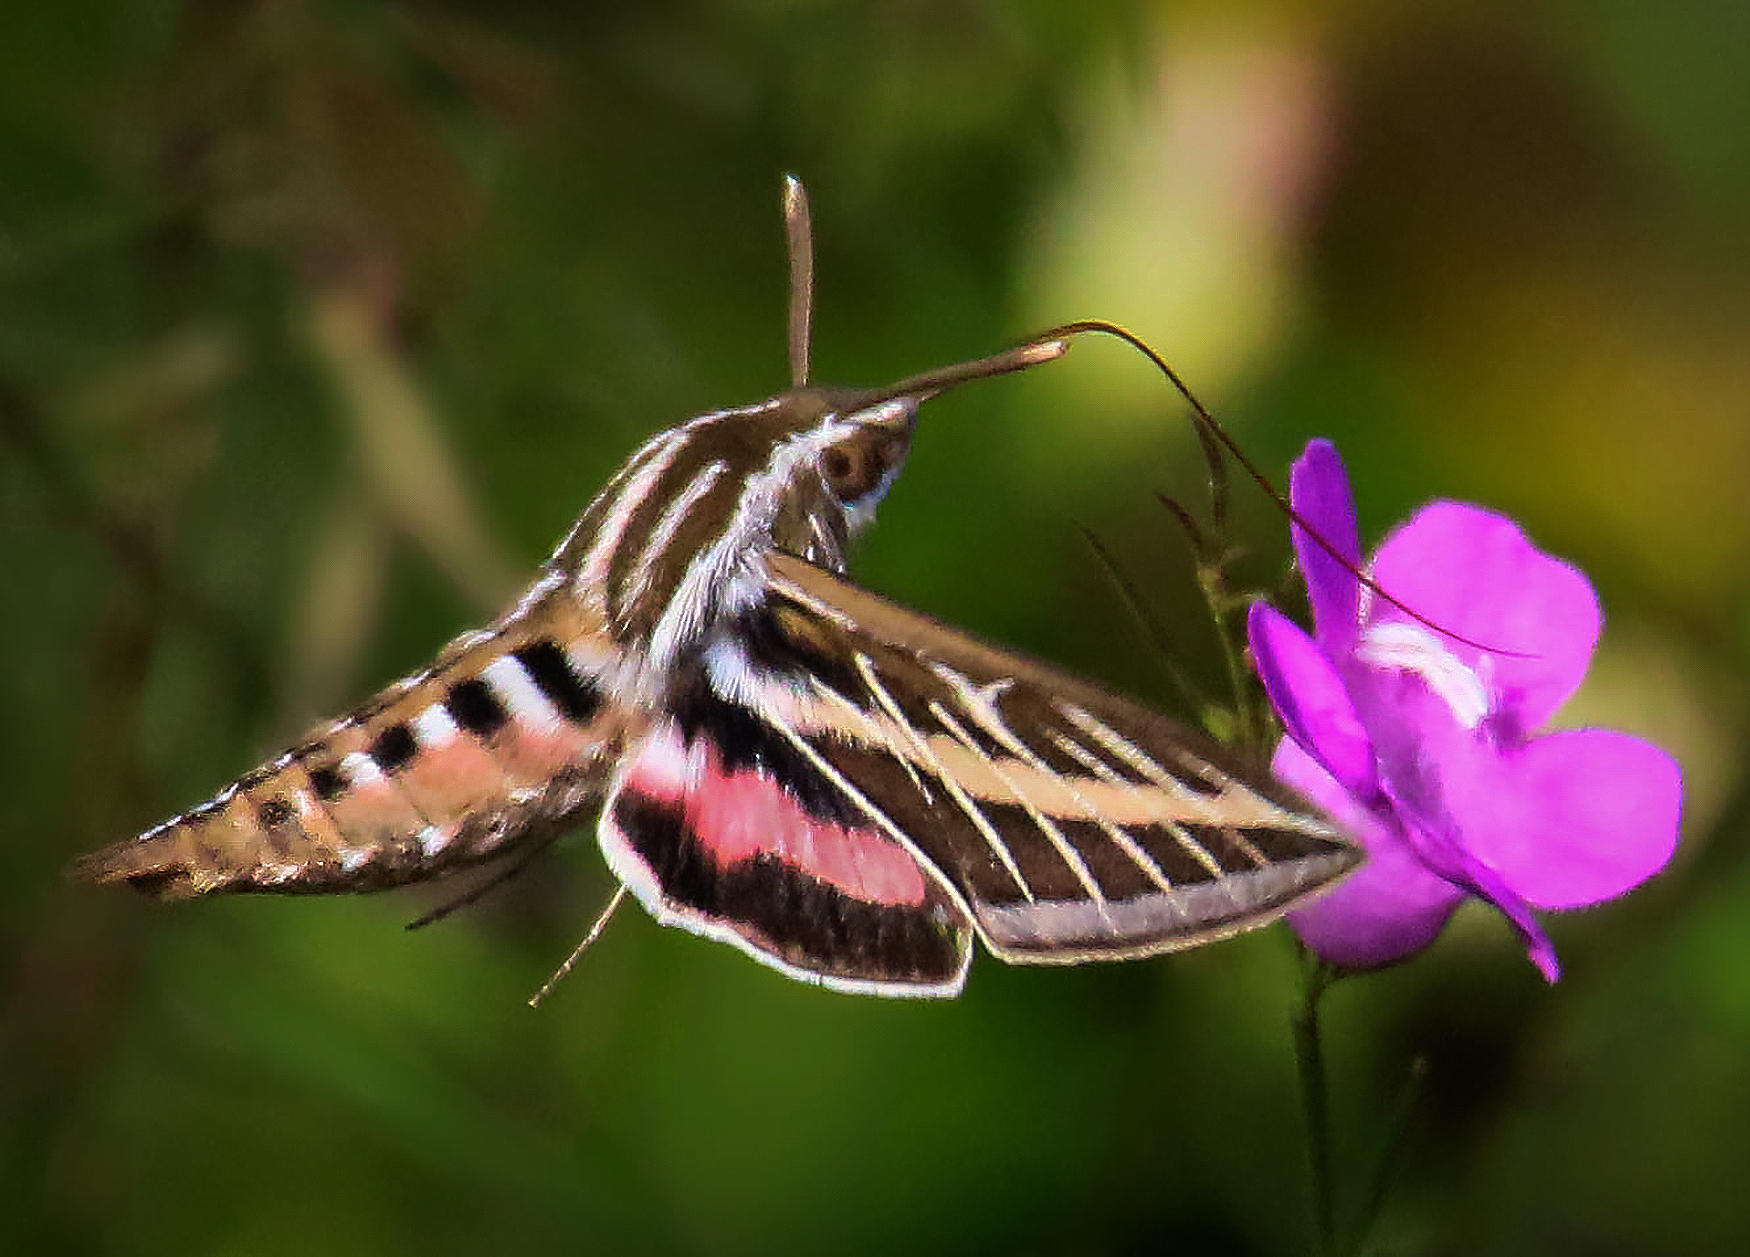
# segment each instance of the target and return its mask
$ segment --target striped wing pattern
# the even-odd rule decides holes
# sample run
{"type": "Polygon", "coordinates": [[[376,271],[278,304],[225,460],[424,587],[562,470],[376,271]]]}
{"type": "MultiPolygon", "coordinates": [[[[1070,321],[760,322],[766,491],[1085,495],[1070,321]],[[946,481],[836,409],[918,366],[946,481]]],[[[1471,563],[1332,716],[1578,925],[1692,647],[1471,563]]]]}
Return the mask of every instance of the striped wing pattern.
{"type": "Polygon", "coordinates": [[[974,930],[993,953],[1010,962],[1063,963],[1150,955],[1208,942],[1267,922],[1358,863],[1358,851],[1280,786],[1197,735],[1128,701],[908,611],[789,555],[773,555],[766,599],[710,651],[693,693],[632,752],[610,791],[600,833],[609,864],[660,919],[729,941],[778,968],[848,989],[897,994],[953,994],[961,986],[974,930]]]}

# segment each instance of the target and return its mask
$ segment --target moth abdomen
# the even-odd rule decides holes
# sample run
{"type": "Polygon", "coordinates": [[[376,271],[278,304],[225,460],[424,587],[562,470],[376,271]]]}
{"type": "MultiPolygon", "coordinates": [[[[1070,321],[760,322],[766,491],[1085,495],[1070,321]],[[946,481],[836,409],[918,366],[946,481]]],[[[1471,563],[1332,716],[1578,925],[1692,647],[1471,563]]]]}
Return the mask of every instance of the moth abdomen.
{"type": "Polygon", "coordinates": [[[619,745],[620,709],[605,702],[601,661],[593,655],[576,608],[555,607],[457,640],[430,670],[392,685],[348,715],[316,729],[297,746],[242,777],[207,802],[131,839],[85,857],[72,870],[82,880],[125,883],[159,898],[186,898],[217,891],[290,893],[375,890],[424,879],[496,857],[531,835],[542,834],[594,800],[605,781],[608,759],[619,745]]]}

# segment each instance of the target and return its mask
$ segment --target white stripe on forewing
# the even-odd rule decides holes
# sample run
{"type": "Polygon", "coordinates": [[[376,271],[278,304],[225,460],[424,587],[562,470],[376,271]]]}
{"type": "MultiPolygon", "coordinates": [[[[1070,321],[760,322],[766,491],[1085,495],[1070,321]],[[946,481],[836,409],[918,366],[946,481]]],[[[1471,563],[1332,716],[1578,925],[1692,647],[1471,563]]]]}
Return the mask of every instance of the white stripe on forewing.
{"type": "Polygon", "coordinates": [[[787,742],[804,756],[816,770],[861,808],[870,819],[894,841],[899,844],[955,903],[972,919],[972,909],[963,892],[917,845],[893,820],[812,746],[806,738],[788,724],[778,724],[773,726],[787,742]]]}
{"type": "MultiPolygon", "coordinates": [[[[996,707],[995,698],[1015,683],[1010,677],[978,687],[953,668],[939,662],[931,665],[939,678],[947,682],[960,698],[962,706],[984,730],[1034,771],[1056,783],[1074,799],[1086,817],[1092,819],[1146,877],[1165,892],[1174,886],[1156,860],[1122,828],[1116,825],[1076,787],[1075,779],[1051,769],[1010,727],[996,707]]],[[[1094,770],[1095,776],[1122,784],[1122,777],[1090,753],[1071,742],[1073,758],[1094,770]]],[[[1023,796],[1018,778],[1004,772],[992,761],[991,767],[1030,812],[1036,811],[1023,796]]],[[[1067,842],[1055,826],[1040,824],[1043,831],[1067,842]]],[[[1054,728],[1045,731],[1063,747],[1066,740],[1054,728]]],[[[961,741],[976,752],[978,748],[963,736],[961,741]]],[[[1078,854],[1076,865],[1086,870],[1078,854]]],[[[1094,896],[1104,904],[1102,895],[1094,896]]]]}
{"type": "Polygon", "coordinates": [[[1184,850],[1202,865],[1217,881],[1229,875],[1206,846],[1186,830],[1181,823],[1170,819],[1163,819],[1162,824],[1184,850]]]}
{"type": "MultiPolygon", "coordinates": [[[[872,663],[860,651],[854,656],[860,673],[890,717],[909,740],[916,754],[920,756],[955,804],[970,821],[1001,864],[1028,903],[1035,902],[1035,894],[1020,870],[1007,846],[952,772],[942,762],[927,739],[905,717],[896,702],[880,682],[872,663]]],[[[897,757],[911,771],[906,755],[889,745],[888,753],[897,757]]]]}
{"type": "MultiPolygon", "coordinates": [[[[1092,737],[1110,753],[1117,755],[1138,772],[1183,803],[1196,801],[1196,794],[1127,739],[1078,706],[1061,701],[1056,704],[1059,712],[1092,737]]],[[[1174,819],[1163,817],[1161,822],[1181,847],[1218,880],[1228,874],[1211,853],[1174,819]]],[[[1209,814],[1211,809],[1205,802],[1201,809],[1206,814],[1201,818],[1216,824],[1223,823],[1221,819],[1209,814]]],[[[1223,776],[1224,796],[1232,790],[1232,783],[1223,776]]],[[[1261,801],[1261,797],[1246,791],[1248,798],[1261,801]]]]}
{"type": "Polygon", "coordinates": [[[1030,754],[996,710],[995,700],[1015,684],[1013,677],[1002,677],[980,686],[953,668],[938,661],[929,661],[930,670],[953,691],[961,706],[977,723],[1017,757],[1030,754]]]}
{"type": "MultiPolygon", "coordinates": [[[[1186,796],[1204,797],[1130,741],[1091,714],[1074,704],[1058,700],[1055,704],[1060,713],[1105,749],[1154,784],[1182,798],[1186,796]]],[[[1212,766],[1207,766],[1210,784],[1219,785],[1225,795],[1232,787],[1231,779],[1212,766]]],[[[1247,795],[1263,803],[1262,797],[1247,791],[1247,795]]]]}
{"type": "Polygon", "coordinates": [[[1074,759],[1096,777],[1111,784],[1120,785],[1126,784],[1125,778],[1108,763],[1058,729],[1053,728],[1046,731],[1047,736],[1059,750],[1074,759]]]}
{"type": "Polygon", "coordinates": [[[1256,867],[1261,868],[1268,866],[1271,862],[1255,844],[1247,837],[1244,829],[1240,827],[1222,827],[1227,836],[1256,867]]]}
{"type": "Polygon", "coordinates": [[[1203,780],[1221,791],[1217,796],[1204,795],[1164,769],[1139,748],[1091,714],[1070,702],[1056,701],[1057,710],[1106,749],[1154,783],[1172,791],[1189,821],[1242,828],[1261,827],[1297,832],[1340,843],[1352,844],[1342,833],[1318,815],[1288,808],[1203,760],[1203,780]]]}
{"type": "Polygon", "coordinates": [[[932,715],[972,754],[979,758],[1007,789],[1015,801],[1028,815],[1051,844],[1105,918],[1106,901],[1103,893],[1087,864],[1048,815],[1035,804],[1012,774],[1005,771],[1000,762],[986,753],[959,724],[941,703],[931,699],[929,706],[932,715]]]}
{"type": "Polygon", "coordinates": [[[545,735],[557,733],[564,725],[563,717],[541,691],[519,662],[507,653],[491,661],[479,674],[513,718],[520,726],[545,735]]]}
{"type": "MultiPolygon", "coordinates": [[[[905,733],[914,750],[931,760],[938,779],[946,779],[947,773],[935,758],[926,741],[905,717],[902,710],[880,681],[871,660],[859,650],[853,653],[854,665],[865,683],[889,718],[905,733]]],[[[934,805],[930,791],[912,764],[909,756],[895,751],[889,744],[888,750],[900,763],[928,805],[934,805]]],[[[1016,870],[1012,870],[1016,882],[1025,890],[1025,884],[1016,870]]],[[[840,702],[853,706],[848,698],[839,695],[840,702]]],[[[829,687],[821,687],[831,693],[837,694],[829,687]]],[[[861,713],[864,717],[867,723],[867,713],[861,713]]]]}

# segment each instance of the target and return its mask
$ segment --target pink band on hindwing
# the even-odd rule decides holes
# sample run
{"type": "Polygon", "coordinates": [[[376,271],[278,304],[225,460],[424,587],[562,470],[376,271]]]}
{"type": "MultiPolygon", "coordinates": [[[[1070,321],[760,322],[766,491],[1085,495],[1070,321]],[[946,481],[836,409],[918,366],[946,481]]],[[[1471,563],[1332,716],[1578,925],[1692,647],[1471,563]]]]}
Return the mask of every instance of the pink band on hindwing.
{"type": "Polygon", "coordinates": [[[926,876],[908,852],[871,828],[852,829],[810,815],[778,779],[754,769],[725,770],[715,745],[701,737],[683,748],[677,729],[654,736],[626,776],[625,791],[682,807],[687,826],[718,868],[727,869],[765,855],[858,899],[873,904],[901,906],[923,905],[927,892],[926,876]]]}

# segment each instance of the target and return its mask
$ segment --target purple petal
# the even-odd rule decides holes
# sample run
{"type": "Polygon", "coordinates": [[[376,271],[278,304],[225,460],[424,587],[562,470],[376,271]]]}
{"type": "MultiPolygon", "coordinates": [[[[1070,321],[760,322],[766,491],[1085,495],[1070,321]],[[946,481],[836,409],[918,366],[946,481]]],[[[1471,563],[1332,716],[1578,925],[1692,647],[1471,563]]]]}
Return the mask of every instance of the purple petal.
{"type": "Polygon", "coordinates": [[[1529,958],[1547,982],[1554,984],[1560,979],[1560,967],[1553,945],[1534,915],[1529,904],[1510,890],[1503,881],[1479,862],[1473,862],[1472,883],[1479,895],[1504,915],[1520,937],[1529,958]]]}
{"type": "Polygon", "coordinates": [[[1444,690],[1433,688],[1425,672],[1405,667],[1357,666],[1348,669],[1355,705],[1372,746],[1375,771],[1384,788],[1401,804],[1428,818],[1431,830],[1446,830],[1444,816],[1461,811],[1469,786],[1454,792],[1452,780],[1466,781],[1465,766],[1475,753],[1476,735],[1461,723],[1444,690]]]}
{"type": "Polygon", "coordinates": [[[1402,822],[1407,839],[1425,865],[1440,878],[1483,899],[1505,916],[1523,941],[1528,957],[1549,983],[1559,981],[1560,971],[1554,948],[1528,904],[1505,880],[1464,845],[1462,833],[1452,815],[1442,810],[1431,810],[1417,803],[1399,798],[1386,786],[1395,812],[1402,822]]]}
{"type": "Polygon", "coordinates": [[[1466,848],[1500,875],[1516,894],[1544,909],[1568,909],[1595,903],[1626,892],[1663,868],[1675,850],[1682,793],[1680,769],[1668,755],[1640,739],[1608,730],[1575,730],[1551,734],[1514,749],[1474,773],[1466,788],[1473,791],[1462,818],[1466,848]]]}
{"type": "MultiPolygon", "coordinates": [[[[1447,647],[1485,680],[1503,737],[1515,739],[1543,725],[1578,686],[1586,670],[1601,627],[1601,612],[1590,584],[1579,570],[1534,548],[1512,520],[1470,505],[1442,501],[1424,508],[1385,541],[1375,558],[1372,575],[1392,596],[1449,633],[1478,645],[1446,638],[1447,647]]],[[[1393,620],[1406,618],[1400,609],[1374,598],[1371,618],[1393,620]]]]}
{"type": "Polygon", "coordinates": [[[1349,968],[1373,968],[1408,956],[1432,943],[1465,895],[1463,891],[1431,873],[1411,849],[1394,823],[1361,808],[1342,786],[1292,741],[1284,740],[1272,761],[1276,776],[1301,792],[1352,833],[1369,854],[1365,865],[1315,901],[1288,914],[1288,921],[1302,941],[1326,962],[1349,968]]]}
{"type": "Polygon", "coordinates": [[[1343,566],[1360,569],[1360,552],[1354,504],[1343,462],[1330,441],[1313,440],[1294,463],[1290,476],[1290,502],[1306,529],[1296,525],[1292,530],[1295,552],[1307,586],[1315,636],[1323,648],[1335,658],[1348,654],[1358,632],[1360,586],[1354,574],[1343,566]],[[1308,533],[1308,528],[1329,544],[1335,556],[1308,533]]]}
{"type": "Polygon", "coordinates": [[[1248,613],[1248,638],[1258,673],[1287,733],[1351,791],[1364,799],[1376,791],[1373,757],[1367,735],[1335,668],[1306,633],[1267,603],[1254,601],[1248,613]]]}

